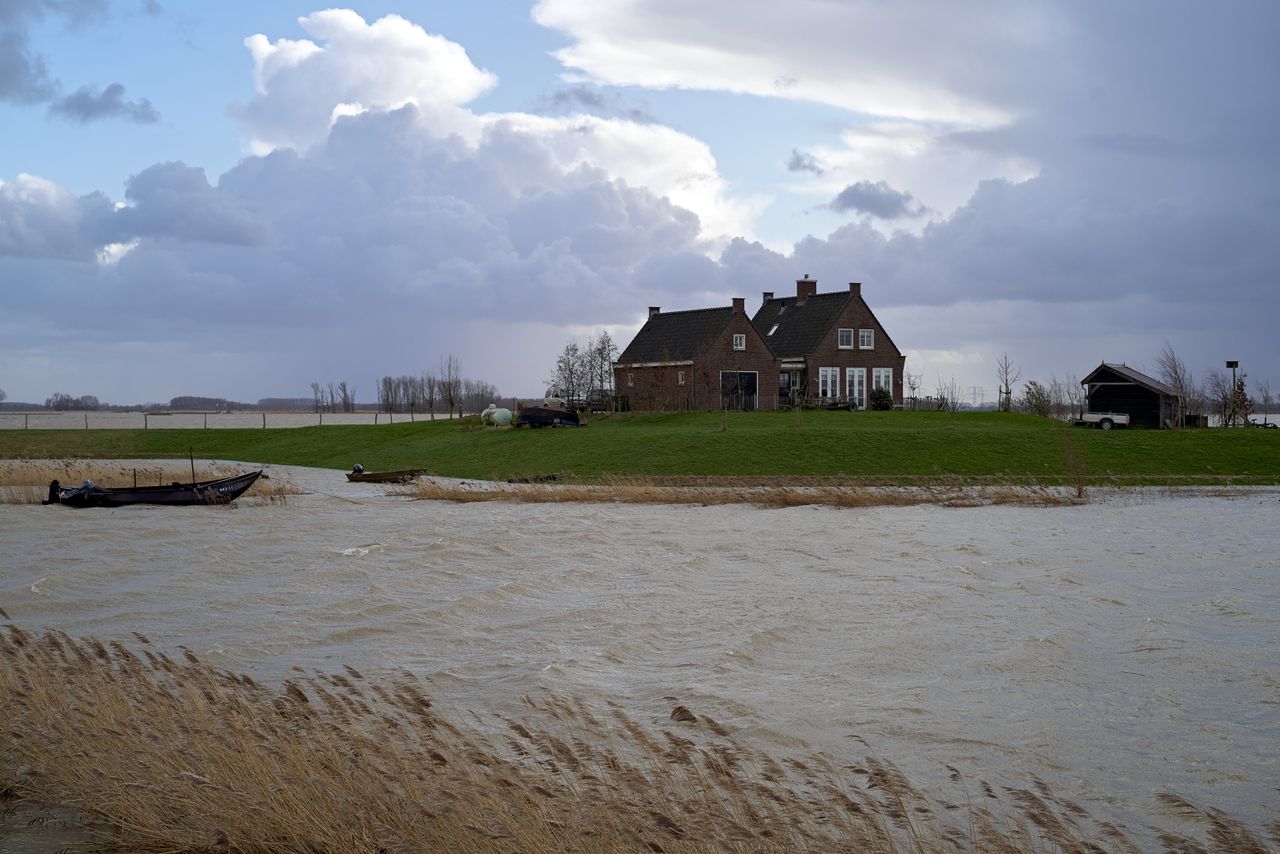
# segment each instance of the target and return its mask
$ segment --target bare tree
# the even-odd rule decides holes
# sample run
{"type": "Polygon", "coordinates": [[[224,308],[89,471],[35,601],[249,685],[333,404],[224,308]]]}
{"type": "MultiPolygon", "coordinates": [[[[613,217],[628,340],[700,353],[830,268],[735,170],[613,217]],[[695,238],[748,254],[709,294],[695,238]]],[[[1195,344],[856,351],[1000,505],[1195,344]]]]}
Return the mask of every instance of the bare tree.
{"type": "Polygon", "coordinates": [[[1175,422],[1179,427],[1183,424],[1195,396],[1194,389],[1195,384],[1192,373],[1177,355],[1171,344],[1167,342],[1156,358],[1156,367],[1162,381],[1174,390],[1178,398],[1175,422]]]}
{"type": "Polygon", "coordinates": [[[939,374],[937,382],[936,394],[939,409],[947,411],[952,417],[953,423],[960,404],[960,388],[954,376],[948,381],[944,381],[939,374]]]}
{"type": "Polygon", "coordinates": [[[423,398],[429,412],[431,420],[434,420],[434,407],[437,401],[439,392],[437,376],[430,372],[424,372],[422,377],[423,391],[423,398]]]}
{"type": "Polygon", "coordinates": [[[451,417],[453,417],[454,411],[461,403],[461,377],[459,360],[454,355],[450,354],[441,359],[440,372],[438,380],[440,392],[443,401],[446,405],[451,417]]]}
{"type": "Polygon", "coordinates": [[[1012,400],[1013,386],[1021,379],[1022,371],[1010,360],[1007,353],[1003,353],[996,366],[998,384],[999,410],[1007,412],[1012,410],[1012,400]]]}
{"type": "Polygon", "coordinates": [[[1234,391],[1230,378],[1219,369],[1210,369],[1205,376],[1204,390],[1209,403],[1214,408],[1222,426],[1230,426],[1232,402],[1234,391]]]}
{"type": "Polygon", "coordinates": [[[914,374],[908,372],[904,374],[904,382],[907,388],[908,396],[911,401],[911,408],[915,409],[919,391],[922,380],[922,375],[918,373],[914,374]]]}
{"type": "Polygon", "coordinates": [[[7,397],[7,393],[2,389],[0,389],[0,402],[4,401],[7,397]]]}
{"type": "MultiPolygon", "coordinates": [[[[1262,406],[1262,410],[1264,417],[1264,424],[1269,423],[1269,415],[1273,398],[1269,383],[1269,381],[1255,381],[1255,389],[1257,390],[1258,398],[1262,406]]],[[[0,391],[0,400],[4,399],[3,391],[0,391]]]]}
{"type": "Polygon", "coordinates": [[[311,382],[310,387],[312,392],[314,411],[317,413],[321,412],[324,402],[324,392],[322,386],[316,382],[311,382]]]}
{"type": "Polygon", "coordinates": [[[1073,417],[1079,417],[1083,412],[1085,396],[1082,385],[1075,374],[1067,374],[1063,382],[1068,409],[1068,416],[1073,417]]]}

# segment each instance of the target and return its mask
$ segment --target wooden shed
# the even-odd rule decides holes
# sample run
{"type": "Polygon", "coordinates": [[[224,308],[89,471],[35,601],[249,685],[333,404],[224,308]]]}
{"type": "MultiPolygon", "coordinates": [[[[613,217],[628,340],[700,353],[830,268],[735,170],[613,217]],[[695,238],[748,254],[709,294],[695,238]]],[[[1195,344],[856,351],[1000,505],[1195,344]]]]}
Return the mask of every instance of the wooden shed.
{"type": "Polygon", "coordinates": [[[1177,393],[1173,388],[1126,365],[1104,362],[1081,381],[1086,391],[1088,412],[1112,412],[1128,414],[1133,427],[1161,428],[1174,426],[1179,410],[1177,393]]]}

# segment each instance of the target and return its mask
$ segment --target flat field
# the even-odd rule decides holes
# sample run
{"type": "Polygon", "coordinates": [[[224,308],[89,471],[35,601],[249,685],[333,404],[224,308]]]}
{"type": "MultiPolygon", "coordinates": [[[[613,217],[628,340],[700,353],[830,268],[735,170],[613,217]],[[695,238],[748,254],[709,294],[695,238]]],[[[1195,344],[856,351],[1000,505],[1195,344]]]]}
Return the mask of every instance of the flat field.
{"type": "Polygon", "coordinates": [[[482,427],[476,419],[369,426],[328,426],[291,429],[93,430],[20,430],[0,432],[0,459],[148,458],[186,457],[189,449],[199,458],[347,469],[359,462],[369,470],[421,468],[442,476],[496,480],[557,474],[566,481],[592,482],[613,477],[681,478],[741,478],[753,481],[823,479],[890,484],[942,480],[969,482],[1163,484],[1280,484],[1280,431],[1243,429],[1163,431],[1081,429],[1038,417],[1005,413],[801,412],[634,414],[591,417],[588,428],[500,429],[482,427]]]}

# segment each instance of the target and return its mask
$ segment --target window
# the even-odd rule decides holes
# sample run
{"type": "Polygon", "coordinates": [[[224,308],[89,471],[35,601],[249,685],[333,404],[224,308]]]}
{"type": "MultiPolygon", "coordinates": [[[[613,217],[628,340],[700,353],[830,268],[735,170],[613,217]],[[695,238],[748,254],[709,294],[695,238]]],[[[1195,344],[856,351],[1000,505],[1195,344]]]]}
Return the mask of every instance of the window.
{"type": "Polygon", "coordinates": [[[779,327],[779,324],[774,323],[767,334],[771,337],[779,327]]]}
{"type": "Polygon", "coordinates": [[[839,368],[833,367],[823,367],[819,369],[819,396],[823,398],[836,398],[840,395],[839,384],[839,368]]]}
{"type": "Polygon", "coordinates": [[[861,410],[866,408],[866,368],[846,368],[846,377],[847,398],[853,408],[861,410]]]}
{"type": "Polygon", "coordinates": [[[884,389],[892,393],[893,389],[892,372],[892,368],[872,368],[872,387],[876,389],[884,389]]]}
{"type": "Polygon", "coordinates": [[[746,348],[746,336],[742,333],[735,333],[732,337],[732,346],[734,351],[744,351],[746,348]]]}
{"type": "Polygon", "coordinates": [[[677,384],[681,386],[685,385],[685,372],[682,370],[677,372],[677,384]]]}
{"type": "Polygon", "coordinates": [[[874,330],[870,329],[859,329],[859,349],[874,349],[874,330]]]}
{"type": "Polygon", "coordinates": [[[630,387],[634,386],[634,372],[627,372],[627,386],[630,387]]]}
{"type": "Polygon", "coordinates": [[[853,349],[853,331],[850,327],[849,329],[842,328],[838,330],[838,349],[853,349]]]}

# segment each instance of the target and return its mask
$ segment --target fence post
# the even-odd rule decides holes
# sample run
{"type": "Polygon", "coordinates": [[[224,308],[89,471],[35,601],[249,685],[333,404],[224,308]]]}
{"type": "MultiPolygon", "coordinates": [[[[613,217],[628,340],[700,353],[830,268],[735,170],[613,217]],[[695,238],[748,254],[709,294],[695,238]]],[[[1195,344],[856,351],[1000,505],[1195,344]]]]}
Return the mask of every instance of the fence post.
{"type": "Polygon", "coordinates": [[[24,413],[24,430],[29,429],[29,414],[24,413]]]}
{"type": "Polygon", "coordinates": [[[264,410],[262,413],[262,429],[266,430],[266,413],[264,410]]]}
{"type": "Polygon", "coordinates": [[[149,413],[144,412],[144,430],[149,429],[149,413]]]}
{"type": "Polygon", "coordinates": [[[86,411],[84,414],[85,426],[85,430],[89,429],[88,418],[88,414],[86,411]]]}

